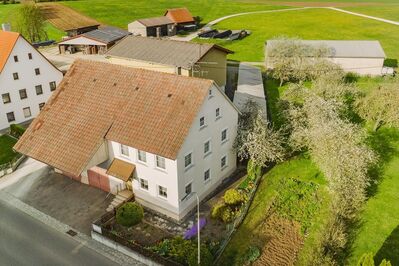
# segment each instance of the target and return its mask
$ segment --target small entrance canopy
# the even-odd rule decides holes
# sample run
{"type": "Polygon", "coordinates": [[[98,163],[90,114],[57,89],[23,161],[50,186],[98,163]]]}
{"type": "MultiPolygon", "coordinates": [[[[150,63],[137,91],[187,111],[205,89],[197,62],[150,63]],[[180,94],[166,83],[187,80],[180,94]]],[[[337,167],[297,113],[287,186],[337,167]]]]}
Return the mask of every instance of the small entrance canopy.
{"type": "Polygon", "coordinates": [[[135,169],[135,165],[115,158],[108,169],[106,173],[109,175],[113,176],[126,182],[128,181],[131,176],[132,178],[133,173],[135,169]]]}

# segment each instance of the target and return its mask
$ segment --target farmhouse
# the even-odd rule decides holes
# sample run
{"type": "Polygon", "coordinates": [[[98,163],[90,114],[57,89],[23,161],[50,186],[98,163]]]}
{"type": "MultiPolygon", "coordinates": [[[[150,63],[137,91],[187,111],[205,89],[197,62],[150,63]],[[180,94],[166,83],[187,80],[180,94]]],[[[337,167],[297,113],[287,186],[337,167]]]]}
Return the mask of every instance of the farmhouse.
{"type": "Polygon", "coordinates": [[[40,111],[63,77],[62,73],[53,65],[20,34],[15,32],[4,31],[0,31],[0,93],[1,97],[0,108],[0,130],[7,128],[11,124],[27,122],[35,117],[40,111]]]}
{"type": "MultiPolygon", "coordinates": [[[[336,40],[306,40],[301,43],[315,47],[327,47],[330,51],[329,60],[339,65],[347,72],[351,72],[363,75],[370,75],[375,76],[383,74],[383,66],[385,58],[386,57],[383,49],[378,41],[368,41],[362,40],[358,41],[336,40]]],[[[270,40],[266,42],[266,68],[272,69],[273,67],[270,63],[270,57],[267,56],[279,40],[270,40]]]]}
{"type": "Polygon", "coordinates": [[[132,33],[133,35],[138,36],[151,37],[155,37],[172,36],[176,34],[176,30],[175,23],[168,17],[164,16],[160,17],[149,18],[137,20],[129,24],[128,25],[128,31],[132,33]]]}
{"type": "Polygon", "coordinates": [[[227,54],[232,53],[232,51],[214,44],[201,44],[179,41],[131,36],[128,36],[122,40],[110,49],[107,54],[111,63],[120,64],[128,66],[153,70],[187,76],[198,77],[214,80],[219,86],[224,87],[226,83],[227,67],[227,54]]]}
{"type": "Polygon", "coordinates": [[[172,20],[177,26],[178,30],[183,29],[188,29],[186,30],[195,29],[197,25],[196,24],[195,20],[192,15],[188,9],[184,7],[185,8],[179,8],[169,9],[165,12],[164,16],[165,16],[172,20]]]}
{"type": "Polygon", "coordinates": [[[81,51],[85,54],[103,54],[113,45],[118,41],[126,36],[131,34],[130,32],[114,27],[107,26],[102,28],[87,32],[65,40],[58,43],[59,51],[62,54],[67,53],[65,52],[73,53],[81,51]]]}
{"type": "Polygon", "coordinates": [[[100,188],[115,194],[125,189],[132,190],[137,201],[150,208],[180,221],[195,205],[195,197],[190,196],[196,191],[201,199],[210,193],[227,177],[236,169],[236,155],[232,148],[237,131],[238,111],[213,81],[115,65],[101,62],[77,60],[72,66],[40,115],[35,119],[14,148],[19,152],[50,165],[59,171],[77,180],[100,188]]]}

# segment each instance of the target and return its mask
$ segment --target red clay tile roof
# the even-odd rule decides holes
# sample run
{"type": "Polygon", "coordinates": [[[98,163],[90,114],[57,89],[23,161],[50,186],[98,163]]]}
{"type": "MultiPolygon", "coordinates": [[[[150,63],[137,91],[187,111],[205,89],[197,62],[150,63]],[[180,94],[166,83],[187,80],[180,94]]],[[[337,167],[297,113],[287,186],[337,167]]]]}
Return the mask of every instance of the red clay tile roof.
{"type": "Polygon", "coordinates": [[[206,98],[213,81],[204,79],[181,76],[93,61],[76,60],[40,114],[32,123],[25,133],[14,147],[15,150],[66,172],[77,176],[82,172],[105,139],[118,142],[132,147],[169,158],[175,159],[203,102],[206,98]]]}
{"type": "Polygon", "coordinates": [[[6,31],[1,31],[0,29],[0,71],[1,73],[3,69],[20,35],[19,33],[6,31]]]}
{"type": "Polygon", "coordinates": [[[170,19],[176,23],[185,23],[194,22],[194,18],[193,17],[187,8],[177,8],[173,9],[168,9],[165,14],[165,16],[169,17],[170,19]]]}

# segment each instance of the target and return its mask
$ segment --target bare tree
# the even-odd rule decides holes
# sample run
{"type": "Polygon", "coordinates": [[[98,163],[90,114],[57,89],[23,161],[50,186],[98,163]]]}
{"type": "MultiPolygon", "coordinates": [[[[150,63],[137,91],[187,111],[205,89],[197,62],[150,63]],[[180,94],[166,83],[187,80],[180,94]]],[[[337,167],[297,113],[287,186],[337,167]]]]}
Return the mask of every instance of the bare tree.
{"type": "Polygon", "coordinates": [[[383,125],[385,124],[389,126],[399,127],[399,80],[397,79],[393,86],[388,86],[380,87],[372,91],[363,98],[358,101],[358,109],[361,116],[365,119],[373,122],[374,124],[373,130],[376,131],[383,125]]]}
{"type": "Polygon", "coordinates": [[[267,53],[268,63],[272,69],[272,77],[280,81],[280,88],[284,82],[293,81],[303,81],[309,79],[314,79],[323,74],[335,71],[342,71],[340,67],[326,59],[331,52],[328,48],[323,46],[317,47],[305,44],[300,39],[281,38],[277,38],[272,49],[267,53]]]}
{"type": "Polygon", "coordinates": [[[34,3],[30,2],[23,2],[17,10],[16,14],[15,23],[16,29],[31,42],[37,42],[43,40],[48,39],[47,33],[44,28],[45,24],[45,20],[43,15],[39,6],[34,3]]]}
{"type": "Polygon", "coordinates": [[[255,108],[254,111],[257,112],[250,115],[251,118],[247,128],[240,127],[244,132],[239,133],[238,136],[239,140],[235,142],[240,144],[236,146],[238,152],[238,156],[242,159],[250,159],[254,165],[262,167],[271,162],[280,162],[284,160],[286,152],[284,147],[285,139],[281,130],[273,130],[265,120],[264,116],[261,110],[255,108]]]}

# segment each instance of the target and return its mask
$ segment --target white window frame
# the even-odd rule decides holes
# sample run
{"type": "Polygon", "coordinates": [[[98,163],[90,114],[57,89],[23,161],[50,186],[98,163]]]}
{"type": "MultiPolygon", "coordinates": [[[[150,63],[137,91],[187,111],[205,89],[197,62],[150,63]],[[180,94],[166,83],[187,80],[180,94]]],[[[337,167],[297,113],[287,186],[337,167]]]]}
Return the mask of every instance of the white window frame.
{"type": "Polygon", "coordinates": [[[7,104],[11,103],[11,97],[10,93],[5,93],[0,96],[2,96],[2,100],[3,104],[7,104]],[[8,97],[8,101],[4,101],[4,97],[7,96],[8,97]]]}
{"type": "Polygon", "coordinates": [[[204,143],[203,146],[204,157],[205,157],[212,153],[212,148],[211,139],[207,139],[204,143]],[[205,151],[205,146],[208,142],[209,143],[209,147],[208,151],[205,151]]]}
{"type": "Polygon", "coordinates": [[[147,179],[140,178],[139,181],[139,186],[141,190],[147,191],[149,190],[149,186],[148,181],[147,179]],[[145,182],[146,182],[146,184],[147,188],[143,187],[142,186],[142,181],[145,182]]]}
{"type": "Polygon", "coordinates": [[[220,138],[221,136],[221,142],[222,144],[228,141],[229,137],[228,139],[228,128],[224,128],[221,132],[220,138]],[[226,131],[226,136],[224,140],[223,138],[223,132],[226,131]]]}
{"type": "Polygon", "coordinates": [[[205,116],[201,116],[203,117],[200,117],[199,121],[200,129],[204,129],[202,128],[206,127],[206,121],[205,116]],[[201,121],[203,121],[203,124],[201,124],[201,121]]]}
{"type": "Polygon", "coordinates": [[[188,170],[190,168],[194,165],[193,162],[193,152],[192,151],[188,152],[188,153],[184,155],[184,166],[185,170],[188,170]],[[189,165],[186,165],[186,158],[189,154],[190,156],[190,161],[191,161],[189,165]]]}
{"type": "Polygon", "coordinates": [[[219,107],[215,109],[215,119],[217,120],[221,118],[222,116],[221,115],[221,111],[220,107],[219,107]]]}
{"type": "Polygon", "coordinates": [[[32,117],[32,113],[30,107],[27,107],[23,108],[24,119],[25,118],[27,118],[32,117]],[[25,110],[29,111],[29,115],[27,116],[25,112],[25,110]]]}
{"type": "Polygon", "coordinates": [[[145,164],[147,163],[147,156],[146,152],[138,149],[137,152],[137,161],[145,164]],[[140,157],[140,152],[144,153],[144,160],[141,160],[140,157]]]}
{"type": "Polygon", "coordinates": [[[158,190],[157,192],[159,197],[166,199],[167,199],[168,195],[167,188],[162,186],[158,185],[158,190]],[[163,192],[167,195],[162,195],[161,192],[162,189],[166,190],[163,192]]]}
{"type": "Polygon", "coordinates": [[[163,170],[166,170],[166,159],[164,157],[157,155],[155,155],[155,164],[156,168],[163,170]],[[162,167],[159,165],[158,164],[159,160],[158,162],[159,158],[162,162],[163,159],[163,167],[162,167]]]}
{"type": "Polygon", "coordinates": [[[220,166],[221,170],[225,169],[228,165],[228,159],[227,154],[226,154],[222,156],[220,160],[220,166]],[[222,165],[223,158],[225,158],[225,165],[222,165]]]}
{"type": "Polygon", "coordinates": [[[120,144],[120,155],[124,157],[129,157],[130,153],[129,151],[129,147],[126,145],[120,144]],[[127,148],[127,154],[126,154],[123,152],[125,148],[126,150],[127,148]]]}
{"type": "MultiPolygon", "coordinates": [[[[190,182],[186,184],[185,187],[184,195],[186,196],[192,194],[193,189],[192,184],[194,182],[190,182]],[[186,189],[189,185],[190,187],[190,194],[189,192],[188,194],[186,189]]],[[[187,199],[190,197],[185,198],[187,199]]]]}
{"type": "Polygon", "coordinates": [[[211,179],[211,169],[210,168],[204,171],[204,177],[203,175],[204,181],[204,183],[208,183],[211,179]],[[209,175],[207,179],[205,179],[207,171],[209,174],[209,175]]]}

